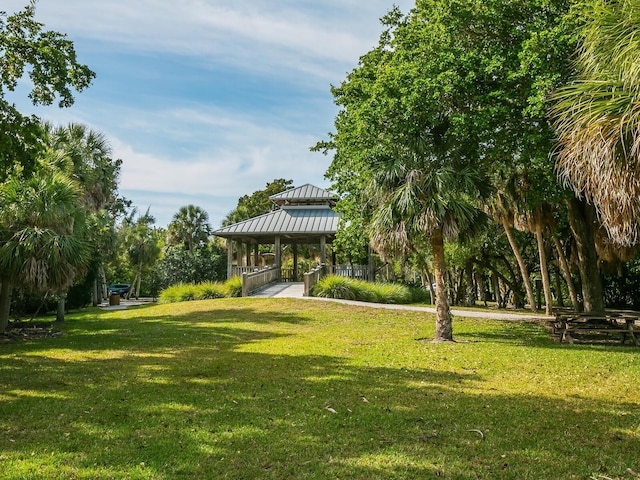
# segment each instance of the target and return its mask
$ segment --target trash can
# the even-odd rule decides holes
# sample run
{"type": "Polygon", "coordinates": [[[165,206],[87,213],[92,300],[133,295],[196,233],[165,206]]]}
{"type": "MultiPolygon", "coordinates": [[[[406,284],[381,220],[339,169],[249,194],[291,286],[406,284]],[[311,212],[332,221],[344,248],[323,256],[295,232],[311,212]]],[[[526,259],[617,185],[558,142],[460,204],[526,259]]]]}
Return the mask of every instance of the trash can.
{"type": "Polygon", "coordinates": [[[109,305],[111,306],[120,305],[120,296],[118,293],[114,292],[112,292],[109,297],[109,305]]]}

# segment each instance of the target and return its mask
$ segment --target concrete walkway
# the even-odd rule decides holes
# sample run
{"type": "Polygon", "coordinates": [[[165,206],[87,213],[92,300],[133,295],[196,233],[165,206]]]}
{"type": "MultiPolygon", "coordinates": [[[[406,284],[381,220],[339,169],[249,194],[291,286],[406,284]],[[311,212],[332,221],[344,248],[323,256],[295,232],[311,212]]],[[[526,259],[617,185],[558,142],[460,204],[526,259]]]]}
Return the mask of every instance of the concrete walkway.
{"type": "Polygon", "coordinates": [[[295,282],[293,283],[277,283],[269,285],[251,295],[251,297],[262,298],[303,298],[304,288],[304,282],[295,282]]]}
{"type": "Polygon", "coordinates": [[[104,302],[98,306],[103,310],[123,310],[131,306],[141,305],[144,304],[152,303],[156,300],[150,298],[146,298],[132,299],[128,300],[121,297],[119,305],[110,305],[108,301],[104,302]]]}
{"type": "MultiPolygon", "coordinates": [[[[431,313],[436,314],[436,307],[425,307],[408,305],[384,304],[318,297],[303,297],[304,284],[301,282],[297,283],[278,283],[270,285],[250,296],[256,298],[294,298],[312,301],[320,301],[340,303],[350,305],[382,309],[402,310],[431,313]]],[[[465,317],[488,318],[499,320],[539,320],[546,321],[553,317],[543,315],[511,313],[500,311],[486,310],[480,311],[451,309],[451,313],[456,316],[465,317]]]]}

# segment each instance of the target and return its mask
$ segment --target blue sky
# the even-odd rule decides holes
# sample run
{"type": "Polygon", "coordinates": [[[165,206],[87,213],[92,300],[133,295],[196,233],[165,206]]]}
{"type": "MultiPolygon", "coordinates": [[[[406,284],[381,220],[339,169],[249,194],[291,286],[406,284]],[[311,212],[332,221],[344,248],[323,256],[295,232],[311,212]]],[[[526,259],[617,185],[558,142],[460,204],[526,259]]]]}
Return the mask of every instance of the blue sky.
{"type": "MultiPolygon", "coordinates": [[[[194,203],[208,211],[214,229],[235,206],[240,196],[254,192],[276,178],[292,179],[296,186],[309,183],[328,188],[324,174],[332,159],[308,149],[331,131],[337,110],[329,91],[331,84],[339,84],[358,63],[358,58],[374,46],[382,29],[378,19],[393,7],[393,0],[268,0],[135,0],[39,0],[36,17],[47,28],[66,33],[75,45],[80,60],[98,73],[92,87],[77,95],[75,105],[69,109],[51,107],[35,109],[26,102],[23,89],[12,98],[24,112],[33,112],[57,125],[78,121],[106,134],[115,156],[123,160],[119,191],[143,212],[149,207],[159,226],[165,226],[181,206],[194,203]]],[[[22,9],[28,0],[2,0],[1,9],[11,13],[22,9]]],[[[405,14],[413,5],[413,0],[394,1],[405,14]]]]}

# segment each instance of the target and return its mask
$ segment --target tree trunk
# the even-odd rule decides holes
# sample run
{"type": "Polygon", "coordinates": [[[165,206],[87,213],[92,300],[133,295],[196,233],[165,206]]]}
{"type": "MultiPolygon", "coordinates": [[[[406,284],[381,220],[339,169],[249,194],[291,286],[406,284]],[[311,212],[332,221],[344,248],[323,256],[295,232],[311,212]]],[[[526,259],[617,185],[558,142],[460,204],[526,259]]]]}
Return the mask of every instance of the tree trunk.
{"type": "Polygon", "coordinates": [[[487,307],[487,284],[485,274],[481,273],[480,274],[476,273],[476,280],[480,294],[480,301],[482,301],[483,302],[485,307],[487,307]]]}
{"type": "Polygon", "coordinates": [[[100,303],[98,287],[98,281],[97,277],[96,277],[93,282],[92,301],[92,306],[96,307],[100,303]]]}
{"type": "Polygon", "coordinates": [[[491,277],[494,294],[496,304],[498,308],[503,308],[503,304],[502,297],[499,284],[499,280],[498,276],[494,270],[491,277]]]}
{"type": "Polygon", "coordinates": [[[595,245],[594,226],[596,219],[594,208],[583,201],[573,198],[568,203],[568,217],[571,230],[576,242],[584,303],[584,311],[589,312],[600,312],[604,310],[603,287],[599,269],[596,249],[595,245]]]}
{"type": "Polygon", "coordinates": [[[535,222],[535,234],[538,246],[540,269],[542,279],[545,301],[545,311],[546,315],[553,315],[553,298],[552,298],[548,268],[547,258],[544,245],[543,230],[543,226],[541,221],[537,220],[535,222]]]}
{"type": "Polygon", "coordinates": [[[566,307],[565,306],[562,289],[561,273],[559,268],[555,268],[555,281],[556,297],[558,305],[558,307],[562,308],[566,307]]]}
{"type": "Polygon", "coordinates": [[[63,323],[65,320],[65,307],[66,293],[64,293],[59,295],[58,299],[57,310],[56,318],[56,322],[63,323]]]}
{"type": "Polygon", "coordinates": [[[435,304],[436,294],[433,284],[434,283],[433,278],[429,269],[425,266],[423,270],[423,272],[426,277],[430,294],[430,302],[431,304],[435,304]]]}
{"type": "Polygon", "coordinates": [[[577,312],[582,312],[582,306],[578,300],[577,292],[571,274],[570,268],[559,239],[552,234],[552,239],[558,259],[559,266],[566,283],[573,308],[577,312]]]}
{"type": "Polygon", "coordinates": [[[474,306],[477,298],[473,275],[474,272],[473,267],[473,260],[468,260],[465,266],[465,279],[466,283],[465,302],[465,306],[474,306]]]}
{"type": "Polygon", "coordinates": [[[4,278],[0,286],[0,334],[4,334],[7,328],[9,320],[12,288],[11,282],[4,278]]]}
{"type": "Polygon", "coordinates": [[[522,256],[506,218],[502,218],[502,224],[513,252],[516,258],[520,271],[525,287],[528,301],[530,305],[530,309],[535,313],[537,313],[531,280],[530,280],[528,272],[522,256]]]}
{"type": "Polygon", "coordinates": [[[100,287],[102,296],[101,300],[107,299],[108,297],[108,292],[106,280],[106,276],[105,274],[103,265],[99,265],[99,271],[100,287]]]}
{"type": "Polygon", "coordinates": [[[445,264],[444,245],[442,230],[438,228],[432,231],[431,242],[434,260],[434,272],[436,287],[436,307],[437,315],[436,324],[435,341],[453,341],[452,319],[449,306],[444,278],[446,268],[445,264]]]}

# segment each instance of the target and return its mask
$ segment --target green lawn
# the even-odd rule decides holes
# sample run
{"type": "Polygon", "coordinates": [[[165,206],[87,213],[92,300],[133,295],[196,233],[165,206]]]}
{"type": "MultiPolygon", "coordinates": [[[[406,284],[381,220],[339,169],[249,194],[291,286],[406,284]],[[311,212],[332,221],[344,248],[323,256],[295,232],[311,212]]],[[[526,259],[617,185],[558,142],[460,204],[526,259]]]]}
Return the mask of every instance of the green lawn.
{"type": "Polygon", "coordinates": [[[0,479],[362,479],[427,478],[470,479],[629,479],[640,470],[640,350],[634,347],[559,345],[548,338],[545,330],[535,324],[456,318],[453,329],[458,344],[433,344],[419,339],[433,335],[434,324],[432,315],[287,299],[219,299],[104,312],[92,309],[69,317],[63,337],[0,345],[0,479]]]}

